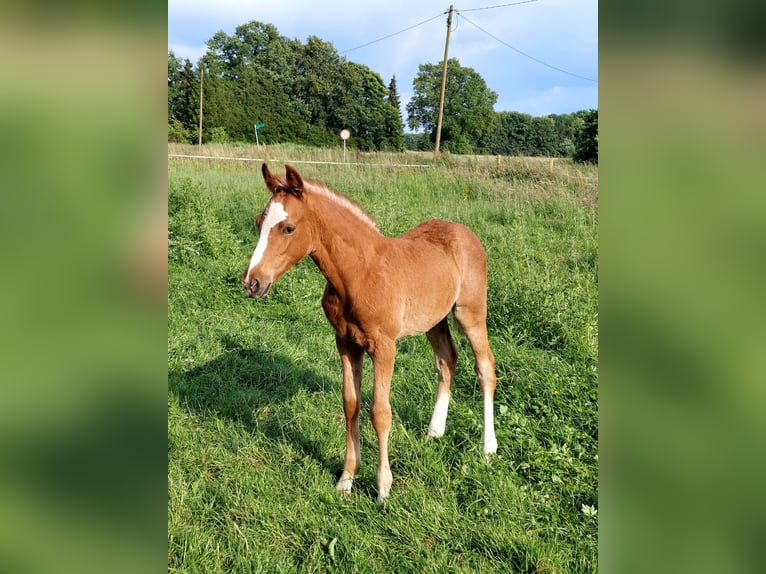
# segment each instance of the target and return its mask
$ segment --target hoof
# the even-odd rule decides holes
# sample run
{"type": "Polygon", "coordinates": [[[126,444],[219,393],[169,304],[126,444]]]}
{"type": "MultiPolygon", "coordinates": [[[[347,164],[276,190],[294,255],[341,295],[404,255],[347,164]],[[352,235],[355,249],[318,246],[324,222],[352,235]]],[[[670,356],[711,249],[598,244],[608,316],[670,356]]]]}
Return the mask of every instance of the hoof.
{"type": "Polygon", "coordinates": [[[335,487],[338,492],[346,493],[346,494],[351,492],[353,483],[353,477],[348,476],[344,474],[338,481],[335,487]]]}
{"type": "Polygon", "coordinates": [[[497,450],[498,446],[496,438],[494,436],[489,440],[484,441],[484,454],[488,457],[495,454],[497,450]]]}
{"type": "Polygon", "coordinates": [[[377,474],[377,493],[378,491],[377,501],[378,505],[385,506],[386,500],[389,496],[393,480],[391,472],[389,467],[386,465],[384,466],[379,466],[377,474]]]}

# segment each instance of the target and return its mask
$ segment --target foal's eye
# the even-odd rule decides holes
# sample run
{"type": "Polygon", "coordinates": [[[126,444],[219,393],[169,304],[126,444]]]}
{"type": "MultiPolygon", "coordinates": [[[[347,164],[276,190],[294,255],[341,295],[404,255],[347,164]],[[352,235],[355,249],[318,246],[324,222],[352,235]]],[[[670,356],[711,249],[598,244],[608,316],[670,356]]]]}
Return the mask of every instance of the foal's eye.
{"type": "Polygon", "coordinates": [[[283,229],[283,233],[287,234],[288,235],[292,234],[295,230],[295,226],[293,225],[286,225],[283,229]]]}

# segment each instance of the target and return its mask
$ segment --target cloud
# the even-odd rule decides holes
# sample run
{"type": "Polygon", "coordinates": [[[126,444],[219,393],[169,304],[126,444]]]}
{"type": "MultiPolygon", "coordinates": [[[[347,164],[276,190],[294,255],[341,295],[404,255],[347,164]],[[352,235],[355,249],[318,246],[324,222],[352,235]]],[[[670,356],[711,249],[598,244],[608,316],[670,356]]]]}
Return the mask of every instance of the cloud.
{"type": "Polygon", "coordinates": [[[193,63],[197,62],[205,52],[207,48],[205,44],[193,46],[191,45],[180,43],[168,43],[168,50],[173,52],[180,60],[188,59],[193,63]]]}
{"type": "Polygon", "coordinates": [[[517,111],[530,114],[534,116],[542,116],[567,113],[598,107],[598,89],[595,84],[591,86],[566,86],[556,85],[551,88],[526,90],[512,98],[505,98],[501,97],[495,107],[496,111],[517,111]]]}

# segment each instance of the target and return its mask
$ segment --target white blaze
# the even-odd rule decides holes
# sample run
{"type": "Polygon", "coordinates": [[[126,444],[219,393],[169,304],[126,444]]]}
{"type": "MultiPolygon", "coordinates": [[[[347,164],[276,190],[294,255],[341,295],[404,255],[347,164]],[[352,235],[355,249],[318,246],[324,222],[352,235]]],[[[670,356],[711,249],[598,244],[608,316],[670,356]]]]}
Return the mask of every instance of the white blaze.
{"type": "Polygon", "coordinates": [[[262,223],[258,242],[251,258],[247,272],[248,275],[253,268],[260,262],[267,248],[270,233],[273,227],[286,219],[288,215],[281,203],[277,202],[272,202],[262,223]]]}

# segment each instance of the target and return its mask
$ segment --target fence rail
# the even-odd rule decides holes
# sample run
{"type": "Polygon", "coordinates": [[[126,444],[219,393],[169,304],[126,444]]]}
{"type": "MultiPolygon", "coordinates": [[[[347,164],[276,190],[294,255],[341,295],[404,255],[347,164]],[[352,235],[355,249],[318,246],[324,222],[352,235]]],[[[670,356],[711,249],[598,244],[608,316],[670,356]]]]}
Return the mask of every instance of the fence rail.
{"type": "MultiPolygon", "coordinates": [[[[268,161],[277,162],[284,162],[292,164],[314,164],[329,165],[362,166],[393,167],[414,168],[429,168],[432,166],[425,164],[409,164],[387,163],[340,162],[326,161],[302,160],[279,160],[272,158],[268,161]]],[[[224,156],[193,155],[188,154],[168,154],[168,157],[185,158],[223,160],[240,161],[254,161],[265,162],[265,159],[257,158],[228,157],[224,156]]]]}

